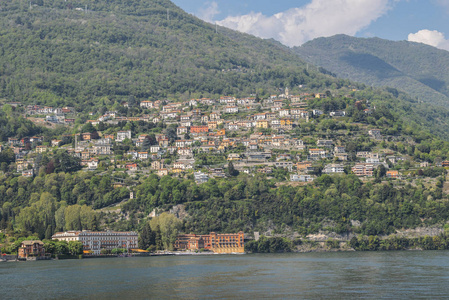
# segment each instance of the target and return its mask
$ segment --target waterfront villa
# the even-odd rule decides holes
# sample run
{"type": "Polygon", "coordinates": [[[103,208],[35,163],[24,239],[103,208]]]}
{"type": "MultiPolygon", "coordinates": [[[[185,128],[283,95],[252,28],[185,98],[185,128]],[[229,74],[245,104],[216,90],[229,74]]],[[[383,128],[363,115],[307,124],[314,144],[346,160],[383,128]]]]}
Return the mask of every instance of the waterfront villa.
{"type": "Polygon", "coordinates": [[[36,258],[34,259],[39,259],[45,257],[45,251],[43,242],[39,240],[33,240],[31,241],[23,241],[20,246],[18,250],[18,258],[27,259],[36,258]]]}
{"type": "Polygon", "coordinates": [[[235,234],[219,234],[212,232],[208,235],[184,234],[178,235],[178,236],[173,247],[177,250],[195,250],[204,249],[212,251],[215,253],[244,253],[244,233],[241,231],[235,234]]]}
{"type": "Polygon", "coordinates": [[[122,248],[128,250],[138,248],[138,233],[133,231],[128,232],[108,231],[69,231],[56,233],[52,236],[52,240],[67,241],[80,241],[83,245],[83,250],[85,254],[89,254],[100,255],[102,249],[110,250],[117,248],[122,248]]]}

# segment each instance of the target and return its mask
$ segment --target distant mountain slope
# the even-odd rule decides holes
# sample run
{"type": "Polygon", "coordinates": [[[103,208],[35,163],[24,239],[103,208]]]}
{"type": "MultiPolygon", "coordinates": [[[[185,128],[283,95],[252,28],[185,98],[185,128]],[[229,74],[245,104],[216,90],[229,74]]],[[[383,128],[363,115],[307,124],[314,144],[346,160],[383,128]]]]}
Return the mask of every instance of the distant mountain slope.
{"type": "Polygon", "coordinates": [[[341,77],[375,86],[388,86],[402,90],[417,98],[421,101],[440,105],[449,106],[449,60],[449,52],[426,45],[418,43],[403,41],[396,42],[375,38],[357,38],[344,35],[337,35],[329,38],[320,38],[310,41],[299,47],[293,48],[299,57],[310,63],[320,66],[341,77]]]}
{"type": "MultiPolygon", "coordinates": [[[[307,68],[304,62],[290,49],[271,40],[265,40],[207,23],[183,11],[168,0],[34,0],[30,1],[14,0],[2,0],[0,4],[0,103],[12,101],[53,106],[71,105],[79,111],[87,112],[120,106],[122,101],[171,98],[185,100],[196,97],[218,97],[223,95],[248,96],[255,93],[264,96],[280,92],[279,88],[288,87],[294,93],[338,90],[343,87],[364,90],[364,86],[326,75],[322,69],[307,68]]],[[[412,121],[417,126],[449,139],[446,122],[449,111],[423,105],[403,94],[392,91],[386,96],[379,90],[366,91],[377,104],[384,103],[393,106],[399,115],[412,121]]]]}
{"type": "Polygon", "coordinates": [[[274,87],[291,86],[306,84],[315,77],[304,70],[305,64],[285,47],[245,34],[238,33],[224,28],[217,28],[183,11],[168,0],[99,1],[85,0],[34,0],[30,2],[17,0],[5,0],[0,3],[0,98],[51,105],[72,104],[85,108],[101,101],[103,97],[126,100],[130,96],[142,99],[167,97],[171,95],[190,97],[190,93],[231,94],[270,93],[274,87]]]}

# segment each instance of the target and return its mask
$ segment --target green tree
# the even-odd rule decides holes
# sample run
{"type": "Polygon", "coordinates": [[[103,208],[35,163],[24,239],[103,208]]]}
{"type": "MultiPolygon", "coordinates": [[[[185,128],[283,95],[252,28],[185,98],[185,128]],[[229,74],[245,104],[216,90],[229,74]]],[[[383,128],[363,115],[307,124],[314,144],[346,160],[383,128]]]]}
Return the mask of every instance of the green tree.
{"type": "Polygon", "coordinates": [[[43,240],[45,252],[47,253],[54,254],[55,252],[55,246],[56,242],[51,240],[46,240],[48,239],[44,240],[43,240]]]}
{"type": "Polygon", "coordinates": [[[237,176],[239,173],[239,171],[235,169],[232,161],[229,161],[228,166],[228,170],[227,170],[229,175],[232,176],[237,176]]]}
{"type": "Polygon", "coordinates": [[[64,212],[65,218],[65,229],[68,230],[82,230],[82,226],[80,216],[81,205],[71,205],[73,206],[68,206],[66,207],[64,212]]]}
{"type": "Polygon", "coordinates": [[[377,169],[376,177],[379,178],[381,178],[385,176],[387,171],[384,165],[382,164],[380,164],[377,169]]]}
{"type": "Polygon", "coordinates": [[[146,250],[147,249],[151,247],[149,246],[155,245],[155,236],[151,229],[149,222],[146,222],[142,229],[142,230],[139,237],[139,248],[142,249],[146,250]]]}
{"type": "Polygon", "coordinates": [[[88,205],[83,205],[80,210],[80,214],[81,228],[84,229],[90,229],[90,227],[92,224],[95,213],[92,208],[87,206],[88,205]]]}
{"type": "Polygon", "coordinates": [[[72,255],[79,255],[83,253],[83,246],[82,242],[78,241],[69,241],[67,246],[68,252],[72,255]]]}
{"type": "Polygon", "coordinates": [[[91,133],[96,132],[96,130],[94,126],[89,122],[88,122],[81,128],[81,132],[84,133],[91,133]]]}
{"type": "Polygon", "coordinates": [[[160,226],[158,223],[154,229],[153,229],[155,236],[155,242],[156,250],[163,250],[164,248],[162,240],[162,235],[161,231],[160,226]]]}
{"type": "Polygon", "coordinates": [[[125,252],[125,249],[119,248],[115,248],[111,250],[111,253],[114,254],[121,254],[125,252]]]}
{"type": "Polygon", "coordinates": [[[47,226],[47,228],[45,232],[45,239],[51,239],[52,236],[54,232],[53,229],[53,225],[49,224],[51,225],[47,226]]]}
{"type": "Polygon", "coordinates": [[[55,254],[68,254],[69,252],[68,247],[68,243],[65,241],[57,241],[55,244],[55,254]]]}
{"type": "Polygon", "coordinates": [[[81,169],[81,162],[80,158],[74,156],[67,153],[67,151],[58,151],[54,156],[52,160],[55,168],[54,171],[60,173],[58,172],[63,172],[68,173],[77,171],[81,169]]]}
{"type": "Polygon", "coordinates": [[[56,230],[54,231],[63,231],[65,227],[65,213],[66,205],[62,206],[55,212],[55,216],[56,230]]]}
{"type": "Polygon", "coordinates": [[[164,213],[159,216],[153,218],[150,222],[151,228],[156,230],[156,232],[159,227],[161,235],[161,241],[164,248],[169,250],[173,250],[173,245],[176,239],[182,224],[182,222],[173,215],[168,213],[164,213]]]}
{"type": "Polygon", "coordinates": [[[89,228],[90,230],[94,231],[98,231],[99,229],[98,230],[98,225],[97,214],[94,214],[91,221],[89,228]]]}

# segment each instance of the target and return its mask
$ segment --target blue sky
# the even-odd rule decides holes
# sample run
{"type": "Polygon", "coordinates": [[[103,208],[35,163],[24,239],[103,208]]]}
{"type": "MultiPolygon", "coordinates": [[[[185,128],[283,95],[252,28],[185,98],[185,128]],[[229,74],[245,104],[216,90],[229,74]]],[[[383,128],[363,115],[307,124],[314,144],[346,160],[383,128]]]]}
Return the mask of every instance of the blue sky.
{"type": "Polygon", "coordinates": [[[443,49],[449,50],[449,0],[276,0],[251,0],[245,1],[239,0],[171,0],[177,5],[186,11],[206,21],[265,38],[273,38],[289,46],[295,46],[300,45],[314,38],[322,36],[330,36],[341,33],[359,37],[377,37],[393,40],[407,40],[425,43],[443,49]]]}

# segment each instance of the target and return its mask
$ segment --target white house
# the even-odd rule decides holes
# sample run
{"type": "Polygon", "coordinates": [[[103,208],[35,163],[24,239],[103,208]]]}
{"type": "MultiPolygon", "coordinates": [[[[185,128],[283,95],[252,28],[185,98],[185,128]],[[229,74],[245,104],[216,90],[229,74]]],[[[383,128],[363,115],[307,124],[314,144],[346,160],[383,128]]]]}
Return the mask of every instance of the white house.
{"type": "Polygon", "coordinates": [[[310,175],[296,174],[292,174],[290,175],[290,179],[291,181],[304,182],[312,182],[314,179],[314,177],[310,175]]]}
{"type": "Polygon", "coordinates": [[[183,126],[181,126],[177,128],[177,135],[181,135],[187,133],[188,131],[187,127],[183,126]]]}
{"type": "Polygon", "coordinates": [[[312,109],[312,114],[315,116],[319,116],[323,114],[324,112],[322,110],[314,109],[313,111],[312,109]]]}
{"type": "Polygon", "coordinates": [[[131,130],[126,130],[128,131],[119,131],[117,132],[117,136],[116,141],[120,142],[125,140],[126,139],[131,139],[131,130]]]}
{"type": "Polygon", "coordinates": [[[149,156],[148,157],[148,152],[138,152],[138,158],[141,160],[147,160],[149,156]]]}
{"type": "Polygon", "coordinates": [[[156,145],[152,145],[151,147],[150,145],[150,152],[152,153],[156,153],[160,150],[160,146],[156,145]]]}
{"type": "Polygon", "coordinates": [[[322,172],[327,174],[344,173],[344,166],[340,164],[330,164],[325,166],[322,172]]]}
{"type": "Polygon", "coordinates": [[[140,103],[140,107],[150,109],[154,107],[153,102],[151,101],[143,101],[141,102],[140,103]]]}
{"type": "Polygon", "coordinates": [[[341,117],[345,116],[345,111],[332,111],[334,112],[330,112],[329,115],[332,117],[341,117]]]}
{"type": "Polygon", "coordinates": [[[290,114],[290,110],[288,109],[281,109],[277,112],[279,113],[279,117],[288,117],[290,114]]]}
{"type": "Polygon", "coordinates": [[[192,156],[193,154],[191,148],[187,148],[187,147],[185,148],[179,148],[177,151],[178,154],[182,156],[192,156]]]}
{"type": "Polygon", "coordinates": [[[195,172],[194,175],[195,180],[197,184],[199,184],[204,183],[208,181],[209,177],[208,175],[201,172],[195,172]]]}
{"type": "Polygon", "coordinates": [[[96,159],[91,159],[87,162],[87,166],[89,170],[94,170],[98,168],[98,160],[96,159]]]}
{"type": "Polygon", "coordinates": [[[236,106],[226,106],[225,109],[225,113],[237,113],[239,112],[239,108],[236,106]]]}
{"type": "Polygon", "coordinates": [[[333,141],[331,140],[318,140],[317,143],[317,147],[332,147],[333,143],[333,141]]]}

